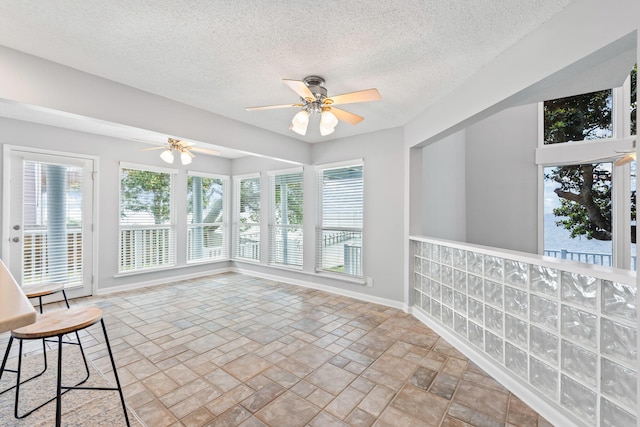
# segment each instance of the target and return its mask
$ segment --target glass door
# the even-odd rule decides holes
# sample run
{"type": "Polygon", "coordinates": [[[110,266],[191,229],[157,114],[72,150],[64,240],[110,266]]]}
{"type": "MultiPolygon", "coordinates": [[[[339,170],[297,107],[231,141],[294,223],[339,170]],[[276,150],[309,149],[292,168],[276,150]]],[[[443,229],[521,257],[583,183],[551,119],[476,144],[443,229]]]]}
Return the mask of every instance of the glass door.
{"type": "Polygon", "coordinates": [[[5,228],[8,238],[3,249],[4,258],[16,280],[24,286],[48,283],[64,283],[68,296],[83,296],[92,294],[93,260],[93,241],[92,230],[93,208],[93,160],[25,151],[16,148],[10,150],[9,161],[10,180],[5,200],[5,228]]]}

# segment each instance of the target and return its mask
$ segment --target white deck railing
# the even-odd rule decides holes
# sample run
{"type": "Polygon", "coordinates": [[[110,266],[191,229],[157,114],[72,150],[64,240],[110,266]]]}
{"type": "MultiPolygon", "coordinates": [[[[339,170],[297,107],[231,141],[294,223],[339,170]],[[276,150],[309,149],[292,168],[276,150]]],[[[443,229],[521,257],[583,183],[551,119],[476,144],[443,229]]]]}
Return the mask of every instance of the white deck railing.
{"type": "MultiPolygon", "coordinates": [[[[586,252],[570,251],[565,249],[555,250],[550,249],[548,250],[544,250],[544,255],[562,259],[567,259],[579,262],[601,265],[608,267],[611,267],[613,258],[611,254],[586,252]]],[[[636,271],[636,263],[637,259],[636,256],[631,256],[631,269],[636,271]]]]}
{"type": "Polygon", "coordinates": [[[495,376],[519,390],[527,402],[551,421],[558,425],[635,426],[637,421],[637,313],[635,273],[551,258],[418,236],[411,238],[412,310],[423,321],[459,345],[464,352],[495,376]]]}
{"type": "MultiPolygon", "coordinates": [[[[59,266],[52,266],[49,261],[49,254],[47,232],[46,230],[33,230],[25,229],[23,236],[23,257],[22,284],[26,285],[42,283],[51,280],[51,276],[55,273],[51,269],[57,270],[56,275],[60,275],[59,266]]],[[[83,257],[82,252],[82,233],[80,228],[68,228],[67,233],[67,253],[66,278],[65,282],[70,285],[82,283],[82,261],[83,257]]]]}

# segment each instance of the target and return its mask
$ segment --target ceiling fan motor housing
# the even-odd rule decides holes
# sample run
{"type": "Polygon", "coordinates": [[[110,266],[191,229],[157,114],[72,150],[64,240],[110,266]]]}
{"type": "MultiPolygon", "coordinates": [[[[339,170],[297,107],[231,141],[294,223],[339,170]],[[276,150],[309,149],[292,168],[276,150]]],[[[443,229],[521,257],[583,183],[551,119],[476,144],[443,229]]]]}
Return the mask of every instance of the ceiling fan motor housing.
{"type": "Polygon", "coordinates": [[[327,89],[323,86],[325,82],[323,78],[318,76],[306,76],[303,81],[308,88],[315,97],[315,101],[309,102],[305,105],[305,109],[310,113],[322,113],[322,103],[327,96],[327,89]]]}
{"type": "Polygon", "coordinates": [[[327,91],[324,86],[325,80],[318,76],[308,76],[303,79],[305,84],[314,95],[317,101],[322,102],[327,96],[327,91]]]}

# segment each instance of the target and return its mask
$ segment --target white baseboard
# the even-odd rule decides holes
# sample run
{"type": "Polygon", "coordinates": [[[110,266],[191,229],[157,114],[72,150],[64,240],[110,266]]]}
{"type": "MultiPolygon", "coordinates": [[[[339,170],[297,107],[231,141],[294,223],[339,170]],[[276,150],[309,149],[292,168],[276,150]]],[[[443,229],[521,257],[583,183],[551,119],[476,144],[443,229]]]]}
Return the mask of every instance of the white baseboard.
{"type": "Polygon", "coordinates": [[[529,386],[519,380],[512,374],[491,360],[489,356],[481,352],[467,341],[463,340],[450,330],[427,315],[423,310],[416,306],[410,306],[410,313],[427,326],[432,329],[477,365],[547,420],[555,426],[578,427],[585,425],[552,403],[548,402],[529,386]]]}
{"type": "Polygon", "coordinates": [[[186,280],[208,276],[210,275],[226,273],[232,271],[231,267],[223,267],[225,268],[214,269],[202,272],[187,274],[165,278],[134,283],[125,285],[110,287],[103,289],[98,289],[95,295],[106,295],[131,290],[167,284],[179,281],[186,280]]]}
{"type": "Polygon", "coordinates": [[[408,306],[404,302],[368,295],[331,286],[323,285],[309,281],[294,279],[281,276],[263,273],[252,270],[246,270],[237,267],[233,267],[229,270],[231,271],[247,275],[280,282],[323,291],[360,300],[366,302],[374,303],[403,310],[403,311],[408,312],[408,306]]]}

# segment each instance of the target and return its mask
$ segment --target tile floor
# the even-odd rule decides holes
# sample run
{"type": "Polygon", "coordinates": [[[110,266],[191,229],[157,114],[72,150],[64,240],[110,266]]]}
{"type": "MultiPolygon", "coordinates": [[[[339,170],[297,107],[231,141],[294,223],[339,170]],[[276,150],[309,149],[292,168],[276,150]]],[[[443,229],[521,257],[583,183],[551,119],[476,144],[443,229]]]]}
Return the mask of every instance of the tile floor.
{"type": "MultiPolygon", "coordinates": [[[[96,304],[103,309],[127,403],[148,426],[271,426],[275,427],[296,426],[327,427],[336,426],[546,426],[550,424],[422,323],[400,310],[318,291],[234,273],[228,273],[110,295],[72,300],[72,305],[96,304]]],[[[91,327],[83,341],[95,365],[107,373],[110,366],[99,328],[91,327]]],[[[0,336],[0,349],[6,345],[7,333],[0,336]]]]}

